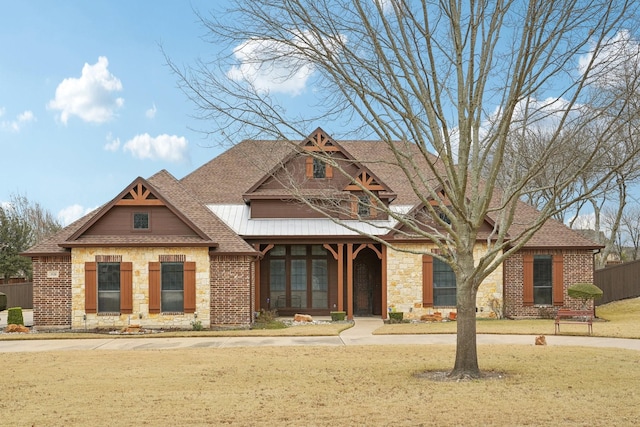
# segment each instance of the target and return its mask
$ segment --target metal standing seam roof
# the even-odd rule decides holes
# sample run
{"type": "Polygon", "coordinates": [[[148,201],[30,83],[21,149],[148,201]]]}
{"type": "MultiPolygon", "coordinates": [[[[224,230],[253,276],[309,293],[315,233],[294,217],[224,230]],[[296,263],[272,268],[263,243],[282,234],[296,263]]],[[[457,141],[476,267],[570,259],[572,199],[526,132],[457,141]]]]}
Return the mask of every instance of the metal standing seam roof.
{"type": "MultiPolygon", "coordinates": [[[[249,237],[304,236],[357,236],[363,233],[382,236],[387,234],[398,222],[392,219],[384,220],[376,220],[364,222],[356,220],[341,220],[340,224],[328,218],[284,218],[254,219],[250,218],[250,206],[243,204],[211,204],[206,206],[219,218],[240,236],[249,237]]],[[[398,212],[407,212],[411,206],[395,206],[394,210],[398,212]]]]}

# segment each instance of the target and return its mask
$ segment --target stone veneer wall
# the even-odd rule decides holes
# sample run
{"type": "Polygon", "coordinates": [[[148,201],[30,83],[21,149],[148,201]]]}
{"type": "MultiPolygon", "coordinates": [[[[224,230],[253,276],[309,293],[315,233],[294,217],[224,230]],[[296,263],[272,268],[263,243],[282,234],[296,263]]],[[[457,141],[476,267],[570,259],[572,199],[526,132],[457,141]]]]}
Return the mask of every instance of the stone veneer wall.
{"type": "Polygon", "coordinates": [[[210,263],[211,276],[210,288],[211,298],[210,309],[212,325],[230,325],[249,326],[253,320],[254,304],[253,292],[254,286],[254,258],[246,256],[212,256],[210,263]]]}
{"type": "Polygon", "coordinates": [[[65,256],[50,256],[36,257],[32,258],[33,268],[33,313],[34,329],[60,329],[71,328],[72,289],[71,268],[71,255],[65,256]]]}
{"type": "Polygon", "coordinates": [[[545,306],[523,306],[523,254],[527,253],[535,255],[550,255],[563,254],[564,307],[574,309],[582,308],[582,303],[578,300],[568,297],[567,288],[577,283],[593,283],[593,276],[594,268],[592,251],[568,250],[523,250],[510,257],[505,262],[505,315],[513,317],[545,317],[554,313],[556,308],[545,306]]]}
{"type": "Polygon", "coordinates": [[[120,328],[132,325],[138,325],[144,328],[155,329],[191,329],[193,320],[199,320],[205,328],[210,327],[210,312],[209,261],[208,248],[151,248],[143,247],[137,248],[105,247],[95,248],[73,248],[72,253],[72,297],[71,324],[73,329],[120,328]],[[133,314],[105,315],[93,313],[86,314],[84,309],[85,305],[84,278],[85,262],[94,262],[96,255],[109,255],[122,256],[122,262],[132,262],[133,274],[132,282],[133,290],[133,314]],[[149,314],[149,262],[158,262],[160,255],[186,255],[186,261],[196,262],[196,313],[174,314],[149,314]]]}
{"type": "MultiPolygon", "coordinates": [[[[405,312],[404,319],[419,319],[422,314],[429,314],[439,310],[446,317],[449,312],[456,312],[456,307],[423,307],[422,276],[422,254],[418,254],[388,249],[387,254],[387,304],[395,310],[405,312]]],[[[479,317],[490,317],[492,312],[490,301],[495,298],[501,305],[503,300],[502,290],[503,276],[502,268],[498,268],[487,277],[480,286],[477,296],[476,305],[479,317]]],[[[435,247],[434,245],[422,244],[395,244],[399,248],[410,251],[427,251],[435,247]]],[[[474,252],[474,259],[479,259],[486,250],[486,245],[476,245],[474,252]]]]}

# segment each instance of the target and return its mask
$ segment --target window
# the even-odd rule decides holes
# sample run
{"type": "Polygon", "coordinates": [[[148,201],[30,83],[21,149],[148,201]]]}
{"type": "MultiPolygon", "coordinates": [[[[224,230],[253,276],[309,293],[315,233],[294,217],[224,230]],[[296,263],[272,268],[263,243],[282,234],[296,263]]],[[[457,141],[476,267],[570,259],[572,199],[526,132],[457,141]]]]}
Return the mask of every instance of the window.
{"type": "Polygon", "coordinates": [[[298,309],[302,308],[327,309],[329,305],[328,284],[328,264],[327,257],[329,252],[320,245],[276,245],[267,255],[266,261],[269,269],[269,304],[271,308],[281,309],[283,308],[298,309]]]}
{"type": "Polygon", "coordinates": [[[564,304],[565,293],[564,272],[564,261],[563,254],[557,254],[553,255],[524,253],[522,256],[523,264],[523,289],[522,300],[524,306],[535,306],[533,305],[546,306],[550,305],[561,306],[564,304]]]}
{"type": "Polygon", "coordinates": [[[552,264],[552,255],[534,255],[533,262],[533,279],[534,305],[551,305],[553,300],[553,287],[552,264]]]}
{"type": "Polygon", "coordinates": [[[313,158],[313,178],[325,178],[326,176],[326,165],[322,160],[315,158],[313,158]]]}
{"type": "Polygon", "coordinates": [[[457,301],[456,294],[456,278],[454,272],[448,264],[430,255],[423,255],[423,307],[444,306],[456,306],[457,301]]]}
{"type": "Polygon", "coordinates": [[[97,286],[98,312],[107,313],[120,313],[120,263],[114,262],[109,262],[107,263],[98,263],[97,268],[97,286]]]}
{"type": "Polygon", "coordinates": [[[433,262],[433,306],[456,306],[456,278],[454,272],[448,264],[434,257],[433,262]]]}
{"type": "Polygon", "coordinates": [[[163,262],[161,265],[161,312],[182,312],[184,305],[184,274],[183,263],[177,262],[163,262]]]}
{"type": "Polygon", "coordinates": [[[149,313],[194,313],[196,310],[196,263],[184,260],[186,257],[183,255],[160,255],[160,262],[149,262],[149,313]]]}
{"type": "Polygon", "coordinates": [[[361,217],[366,218],[370,216],[370,201],[368,196],[366,195],[359,195],[358,198],[358,203],[357,212],[359,217],[361,217]]]}
{"type": "Polygon", "coordinates": [[[133,229],[136,230],[149,230],[149,213],[134,213],[133,216],[133,229]]]}

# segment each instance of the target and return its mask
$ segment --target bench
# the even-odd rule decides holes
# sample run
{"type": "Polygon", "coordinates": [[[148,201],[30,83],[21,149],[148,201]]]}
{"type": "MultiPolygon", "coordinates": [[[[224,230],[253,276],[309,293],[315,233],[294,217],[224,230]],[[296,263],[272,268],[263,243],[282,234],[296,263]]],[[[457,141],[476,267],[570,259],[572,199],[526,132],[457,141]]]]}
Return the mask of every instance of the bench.
{"type": "Polygon", "coordinates": [[[555,335],[560,331],[560,324],[587,324],[588,328],[589,336],[592,332],[593,310],[580,310],[564,309],[560,308],[562,309],[558,309],[555,319],[555,335]]]}

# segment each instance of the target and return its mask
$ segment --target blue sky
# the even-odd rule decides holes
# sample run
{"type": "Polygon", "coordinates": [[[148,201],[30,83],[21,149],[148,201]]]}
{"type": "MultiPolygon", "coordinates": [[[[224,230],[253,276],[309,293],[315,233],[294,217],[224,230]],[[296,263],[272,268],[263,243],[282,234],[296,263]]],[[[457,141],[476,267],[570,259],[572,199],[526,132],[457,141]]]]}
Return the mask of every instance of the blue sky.
{"type": "Polygon", "coordinates": [[[221,151],[192,128],[202,128],[202,123],[192,118],[194,107],[177,87],[177,80],[166,65],[160,44],[175,63],[189,65],[212,48],[200,38],[204,31],[197,21],[193,8],[204,10],[213,3],[204,1],[46,1],[0,1],[0,202],[7,202],[12,194],[25,195],[59,217],[64,224],[113,198],[138,176],[146,178],[164,168],[179,179],[217,155],[221,151]]]}

